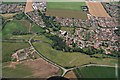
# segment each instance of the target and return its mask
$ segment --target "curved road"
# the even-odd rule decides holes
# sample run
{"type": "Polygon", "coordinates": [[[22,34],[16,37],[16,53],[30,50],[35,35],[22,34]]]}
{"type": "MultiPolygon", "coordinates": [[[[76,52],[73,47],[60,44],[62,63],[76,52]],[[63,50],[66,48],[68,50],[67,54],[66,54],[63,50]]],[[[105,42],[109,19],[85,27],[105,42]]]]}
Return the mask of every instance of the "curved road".
{"type": "Polygon", "coordinates": [[[48,59],[35,49],[35,48],[32,44],[31,40],[36,36],[38,35],[36,34],[35,34],[28,40],[30,41],[28,41],[30,45],[32,48],[33,49],[35,50],[40,57],[49,63],[63,70],[64,71],[62,75],[60,76],[64,76],[67,72],[78,68],[90,66],[96,66],[109,67],[115,67],[117,66],[104,65],[92,64],[88,64],[81,66],[76,67],[68,69],[66,69],[63,67],[48,59]]]}
{"type": "Polygon", "coordinates": [[[63,77],[68,71],[70,71],[61,66],[53,62],[45,57],[40,53],[36,50],[32,44],[31,40],[36,36],[38,35],[36,34],[30,38],[28,42],[29,42],[29,43],[33,50],[34,49],[40,57],[49,63],[57,67],[62,69],[64,71],[62,75],[63,77]]]}

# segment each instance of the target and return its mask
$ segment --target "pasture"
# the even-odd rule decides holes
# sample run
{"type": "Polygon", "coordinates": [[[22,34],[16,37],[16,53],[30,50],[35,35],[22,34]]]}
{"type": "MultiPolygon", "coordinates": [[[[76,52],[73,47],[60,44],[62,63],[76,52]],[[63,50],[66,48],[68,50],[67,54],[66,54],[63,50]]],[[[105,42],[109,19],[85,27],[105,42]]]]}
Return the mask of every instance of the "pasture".
{"type": "Polygon", "coordinates": [[[16,68],[10,67],[5,67],[8,65],[4,64],[6,65],[3,65],[2,70],[2,77],[5,78],[23,78],[29,76],[33,75],[32,74],[32,72],[30,68],[29,67],[22,64],[20,64],[16,65],[16,68]]]}
{"type": "Polygon", "coordinates": [[[3,37],[7,37],[7,38],[13,35],[11,34],[14,32],[28,32],[30,30],[28,29],[30,25],[29,26],[29,22],[25,21],[17,21],[13,20],[15,21],[11,21],[6,24],[2,31],[3,37]]]}
{"type": "Polygon", "coordinates": [[[34,47],[35,47],[37,51],[41,53],[42,55],[56,63],[64,67],[68,67],[79,66],[85,64],[89,64],[90,62],[100,64],[115,65],[113,64],[117,63],[117,59],[109,59],[107,58],[103,59],[95,58],[91,58],[87,55],[79,52],[65,52],[53,49],[51,45],[52,44],[52,40],[49,39],[43,35],[38,35],[40,36],[36,36],[34,39],[40,40],[42,42],[34,42],[32,43],[34,47]]]}
{"type": "Polygon", "coordinates": [[[9,38],[13,36],[12,33],[15,32],[28,33],[28,32],[33,33],[39,32],[43,32],[46,31],[39,26],[33,23],[31,23],[27,20],[12,20],[14,21],[7,22],[7,23],[3,29],[2,32],[3,38],[9,38]]]}
{"type": "Polygon", "coordinates": [[[75,73],[78,78],[80,78],[80,76],[83,78],[115,78],[116,77],[115,74],[115,68],[113,67],[104,67],[96,66],[93,66],[89,67],[85,67],[77,69],[74,70],[75,73]]]}

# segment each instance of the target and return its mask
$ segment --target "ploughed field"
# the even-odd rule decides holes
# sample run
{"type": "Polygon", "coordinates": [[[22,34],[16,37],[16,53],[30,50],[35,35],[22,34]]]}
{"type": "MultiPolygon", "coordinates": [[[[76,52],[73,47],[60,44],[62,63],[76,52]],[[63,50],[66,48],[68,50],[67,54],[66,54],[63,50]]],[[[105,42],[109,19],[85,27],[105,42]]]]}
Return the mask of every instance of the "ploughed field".
{"type": "Polygon", "coordinates": [[[82,19],[86,20],[87,18],[87,14],[86,13],[82,11],[81,6],[83,6],[87,5],[83,2],[77,2],[79,3],[75,2],[48,2],[47,4],[47,8],[46,15],[52,16],[56,16],[66,18],[75,18],[82,19]]]}
{"type": "Polygon", "coordinates": [[[74,18],[86,20],[87,18],[87,14],[84,12],[80,11],[68,10],[64,10],[52,9],[48,9],[46,13],[46,15],[54,16],[66,18],[74,18]]]}

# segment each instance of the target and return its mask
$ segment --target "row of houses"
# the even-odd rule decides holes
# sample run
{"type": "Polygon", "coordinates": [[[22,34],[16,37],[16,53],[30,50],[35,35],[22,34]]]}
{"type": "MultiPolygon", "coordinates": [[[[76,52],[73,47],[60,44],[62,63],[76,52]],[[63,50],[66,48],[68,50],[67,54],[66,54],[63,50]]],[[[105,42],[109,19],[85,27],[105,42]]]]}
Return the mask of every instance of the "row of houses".
{"type": "Polygon", "coordinates": [[[28,12],[26,13],[30,19],[34,22],[39,26],[43,28],[46,27],[44,22],[43,21],[42,17],[40,16],[39,12],[40,11],[41,12],[45,12],[46,10],[46,2],[44,1],[40,1],[42,2],[33,2],[32,5],[33,11],[28,12]],[[38,10],[39,10],[39,11],[38,11],[38,10]]]}
{"type": "Polygon", "coordinates": [[[31,57],[34,58],[35,58],[35,56],[36,52],[33,50],[35,49],[33,49],[31,47],[27,48],[18,50],[13,54],[12,53],[12,58],[14,59],[18,59],[16,60],[19,61],[25,60],[31,57]]]}
{"type": "Polygon", "coordinates": [[[59,36],[63,38],[66,43],[69,47],[72,47],[73,42],[74,43],[78,46],[76,47],[82,48],[91,46],[97,49],[98,49],[103,46],[105,46],[105,48],[104,48],[106,52],[107,55],[108,53],[108,51],[115,51],[113,50],[117,51],[120,50],[119,45],[118,47],[119,43],[118,44],[119,37],[115,34],[114,30],[118,29],[116,28],[117,24],[113,21],[110,21],[113,19],[100,18],[91,16],[90,18],[91,26],[89,27],[85,25],[83,26],[87,27],[87,29],[82,27],[79,28],[79,27],[76,29],[74,34],[68,33],[65,31],[60,31],[59,36]],[[105,44],[107,45],[104,45],[105,44]]]}
{"type": "Polygon", "coordinates": [[[117,3],[102,3],[104,7],[111,17],[115,19],[117,23],[119,18],[120,7],[119,3],[115,2],[117,3]]]}
{"type": "Polygon", "coordinates": [[[31,20],[41,27],[45,28],[43,27],[45,27],[45,22],[44,24],[43,20],[39,14],[40,13],[36,10],[34,10],[34,11],[26,13],[31,20]]]}
{"type": "Polygon", "coordinates": [[[33,9],[36,10],[40,10],[41,12],[45,12],[46,10],[46,2],[44,1],[40,1],[42,2],[34,2],[32,5],[33,9]]]}
{"type": "Polygon", "coordinates": [[[61,24],[61,26],[63,26],[68,27],[66,26],[71,27],[73,27],[74,26],[87,28],[88,27],[94,26],[99,27],[99,26],[104,27],[112,27],[117,26],[117,25],[114,20],[115,19],[110,18],[96,17],[91,16],[90,19],[86,20],[77,19],[73,18],[67,18],[57,17],[53,20],[61,24]]]}
{"type": "Polygon", "coordinates": [[[25,8],[25,5],[23,4],[0,4],[0,10],[2,14],[10,13],[23,12],[25,8]]]}

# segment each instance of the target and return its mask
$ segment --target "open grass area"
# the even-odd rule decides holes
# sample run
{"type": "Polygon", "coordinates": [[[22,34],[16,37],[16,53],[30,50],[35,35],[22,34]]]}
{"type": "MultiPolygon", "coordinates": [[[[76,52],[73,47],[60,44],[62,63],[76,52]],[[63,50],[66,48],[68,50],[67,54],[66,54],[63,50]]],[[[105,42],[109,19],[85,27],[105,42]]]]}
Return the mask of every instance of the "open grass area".
{"type": "MultiPolygon", "coordinates": [[[[12,35],[13,32],[17,32],[28,33],[28,32],[33,33],[39,32],[43,32],[46,31],[39,26],[33,23],[31,23],[27,20],[13,20],[9,22],[5,25],[5,26],[2,31],[3,38],[10,38],[16,35],[12,35]]],[[[23,34],[22,36],[24,36],[23,34]]]]}
{"type": "Polygon", "coordinates": [[[75,10],[82,11],[81,6],[85,6],[87,4],[84,2],[47,2],[47,9],[60,9],[71,10],[75,10]]]}
{"type": "Polygon", "coordinates": [[[28,26],[29,28],[29,23],[26,22],[28,21],[11,21],[7,23],[2,31],[3,37],[7,37],[7,38],[13,35],[11,34],[14,32],[28,32],[29,31],[28,26]]]}
{"type": "Polygon", "coordinates": [[[40,36],[36,36],[34,39],[40,40],[42,42],[34,42],[33,44],[36,49],[43,55],[54,62],[56,62],[56,63],[61,65],[65,67],[69,67],[78,66],[85,64],[89,64],[90,62],[99,64],[103,64],[114,65],[116,62],[117,64],[117,59],[110,59],[106,58],[108,59],[104,58],[106,59],[91,58],[87,55],[79,52],[65,52],[56,50],[51,47],[52,41],[43,35],[38,35],[40,36]]]}
{"type": "Polygon", "coordinates": [[[72,27],[61,27],[61,30],[68,31],[66,32],[73,33],[74,32],[74,28],[72,27]]]}
{"type": "Polygon", "coordinates": [[[14,43],[6,42],[2,42],[2,62],[6,62],[11,61],[11,56],[16,50],[25,48],[29,47],[29,44],[27,43],[14,43]]]}
{"type": "Polygon", "coordinates": [[[42,28],[34,23],[33,23],[31,27],[31,32],[35,33],[39,32],[37,33],[41,32],[41,33],[45,32],[45,29],[42,28]]]}
{"type": "Polygon", "coordinates": [[[33,75],[32,74],[32,72],[30,68],[24,65],[20,64],[16,65],[16,68],[9,67],[5,67],[5,64],[4,67],[2,69],[2,74],[3,78],[23,78],[29,76],[33,75]]]}
{"type": "Polygon", "coordinates": [[[80,78],[80,76],[83,78],[115,78],[116,77],[115,74],[115,68],[113,67],[106,67],[94,66],[90,66],[92,67],[87,67],[81,68],[74,70],[75,73],[78,78],[80,78]]]}

